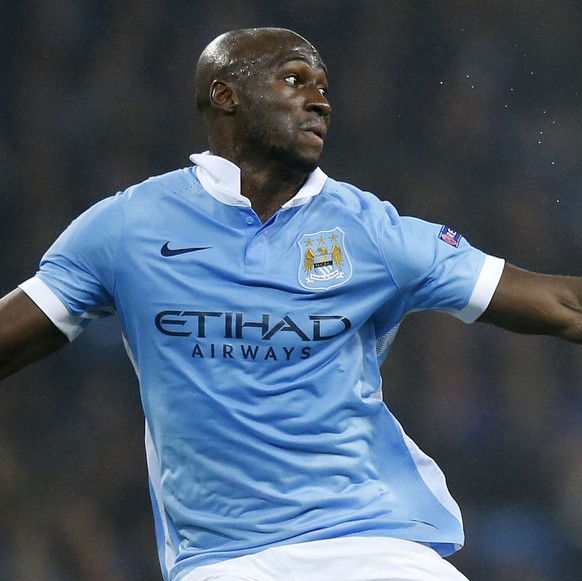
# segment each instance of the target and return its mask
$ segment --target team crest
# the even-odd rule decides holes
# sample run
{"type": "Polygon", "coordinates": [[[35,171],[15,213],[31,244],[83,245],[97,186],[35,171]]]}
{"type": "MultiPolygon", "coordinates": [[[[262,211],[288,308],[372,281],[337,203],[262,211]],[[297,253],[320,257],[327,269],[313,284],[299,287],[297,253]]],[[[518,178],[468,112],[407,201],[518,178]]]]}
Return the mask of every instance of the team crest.
{"type": "Polygon", "coordinates": [[[338,227],[331,230],[304,235],[298,242],[301,250],[301,260],[298,272],[299,283],[305,288],[311,290],[327,290],[345,284],[352,276],[352,267],[345,246],[345,233],[338,227]]]}

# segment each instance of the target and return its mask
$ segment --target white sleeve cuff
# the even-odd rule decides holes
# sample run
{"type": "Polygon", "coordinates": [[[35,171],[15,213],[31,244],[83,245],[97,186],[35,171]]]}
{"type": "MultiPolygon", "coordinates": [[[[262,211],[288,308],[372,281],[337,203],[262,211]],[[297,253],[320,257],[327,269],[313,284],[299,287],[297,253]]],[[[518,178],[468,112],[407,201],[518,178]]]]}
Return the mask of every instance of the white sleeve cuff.
{"type": "Polygon", "coordinates": [[[81,318],[73,316],[57,296],[40,278],[35,276],[27,280],[18,286],[44,313],[59,330],[65,334],[69,341],[73,341],[82,331],[81,318]]]}
{"type": "Polygon", "coordinates": [[[471,296],[467,305],[461,311],[451,312],[455,317],[466,323],[473,323],[487,308],[491,300],[499,282],[504,268],[505,262],[503,259],[487,255],[471,296]]]}

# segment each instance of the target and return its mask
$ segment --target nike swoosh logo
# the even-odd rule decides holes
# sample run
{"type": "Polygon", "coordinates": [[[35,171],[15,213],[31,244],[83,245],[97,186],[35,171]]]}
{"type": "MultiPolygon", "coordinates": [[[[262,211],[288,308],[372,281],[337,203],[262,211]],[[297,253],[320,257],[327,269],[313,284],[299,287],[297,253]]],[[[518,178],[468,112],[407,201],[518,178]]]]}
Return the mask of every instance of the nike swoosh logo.
{"type": "Polygon", "coordinates": [[[160,251],[162,256],[166,257],[170,257],[179,255],[198,251],[211,248],[212,247],[201,247],[179,248],[169,248],[168,243],[170,242],[166,242],[162,247],[160,251]]]}

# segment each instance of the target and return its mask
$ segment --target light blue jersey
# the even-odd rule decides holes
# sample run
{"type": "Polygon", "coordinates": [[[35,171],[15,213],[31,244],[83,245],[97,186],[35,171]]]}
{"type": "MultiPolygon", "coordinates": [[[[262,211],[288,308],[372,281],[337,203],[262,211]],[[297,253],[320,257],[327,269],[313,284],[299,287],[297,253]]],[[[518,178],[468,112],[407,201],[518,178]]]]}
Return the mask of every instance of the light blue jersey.
{"type": "Polygon", "coordinates": [[[471,323],[486,308],[500,276],[504,262],[471,247],[459,234],[445,227],[399,216],[391,205],[316,170],[296,197],[263,225],[240,192],[238,168],[218,157],[192,156],[198,165],[154,178],[98,203],[74,221],[44,256],[38,274],[21,287],[72,340],[91,318],[116,312],[139,379],[147,426],[146,445],[160,560],[165,579],[179,579],[192,568],[286,544],[347,536],[394,537],[426,543],[445,556],[463,544],[461,516],[438,467],[414,445],[382,402],[380,364],[403,317],[412,310],[440,309],[471,323]]]}

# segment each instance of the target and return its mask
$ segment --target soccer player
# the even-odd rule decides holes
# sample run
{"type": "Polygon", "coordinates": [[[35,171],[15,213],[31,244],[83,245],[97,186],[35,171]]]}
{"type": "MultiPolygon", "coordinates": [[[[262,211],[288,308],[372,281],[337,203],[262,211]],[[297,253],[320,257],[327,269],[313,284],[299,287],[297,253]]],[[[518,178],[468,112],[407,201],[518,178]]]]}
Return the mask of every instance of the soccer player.
{"type": "Polygon", "coordinates": [[[0,376],[5,376],[73,340],[92,319],[115,313],[119,317],[128,353],[138,374],[146,422],[146,444],[151,494],[161,567],[166,581],[230,580],[279,581],[466,580],[445,558],[463,545],[462,518],[437,465],[417,448],[382,402],[380,367],[403,317],[412,310],[442,310],[466,322],[485,321],[517,332],[549,334],[582,343],[582,279],[528,273],[478,250],[450,228],[399,215],[390,203],[325,175],[318,165],[330,121],[327,69],[314,46],[290,30],[268,28],[231,31],[217,38],[202,52],[197,69],[197,104],[208,126],[209,152],[191,156],[194,165],[148,180],[100,202],[76,219],[44,255],[38,273],[0,301],[0,376]]]}

